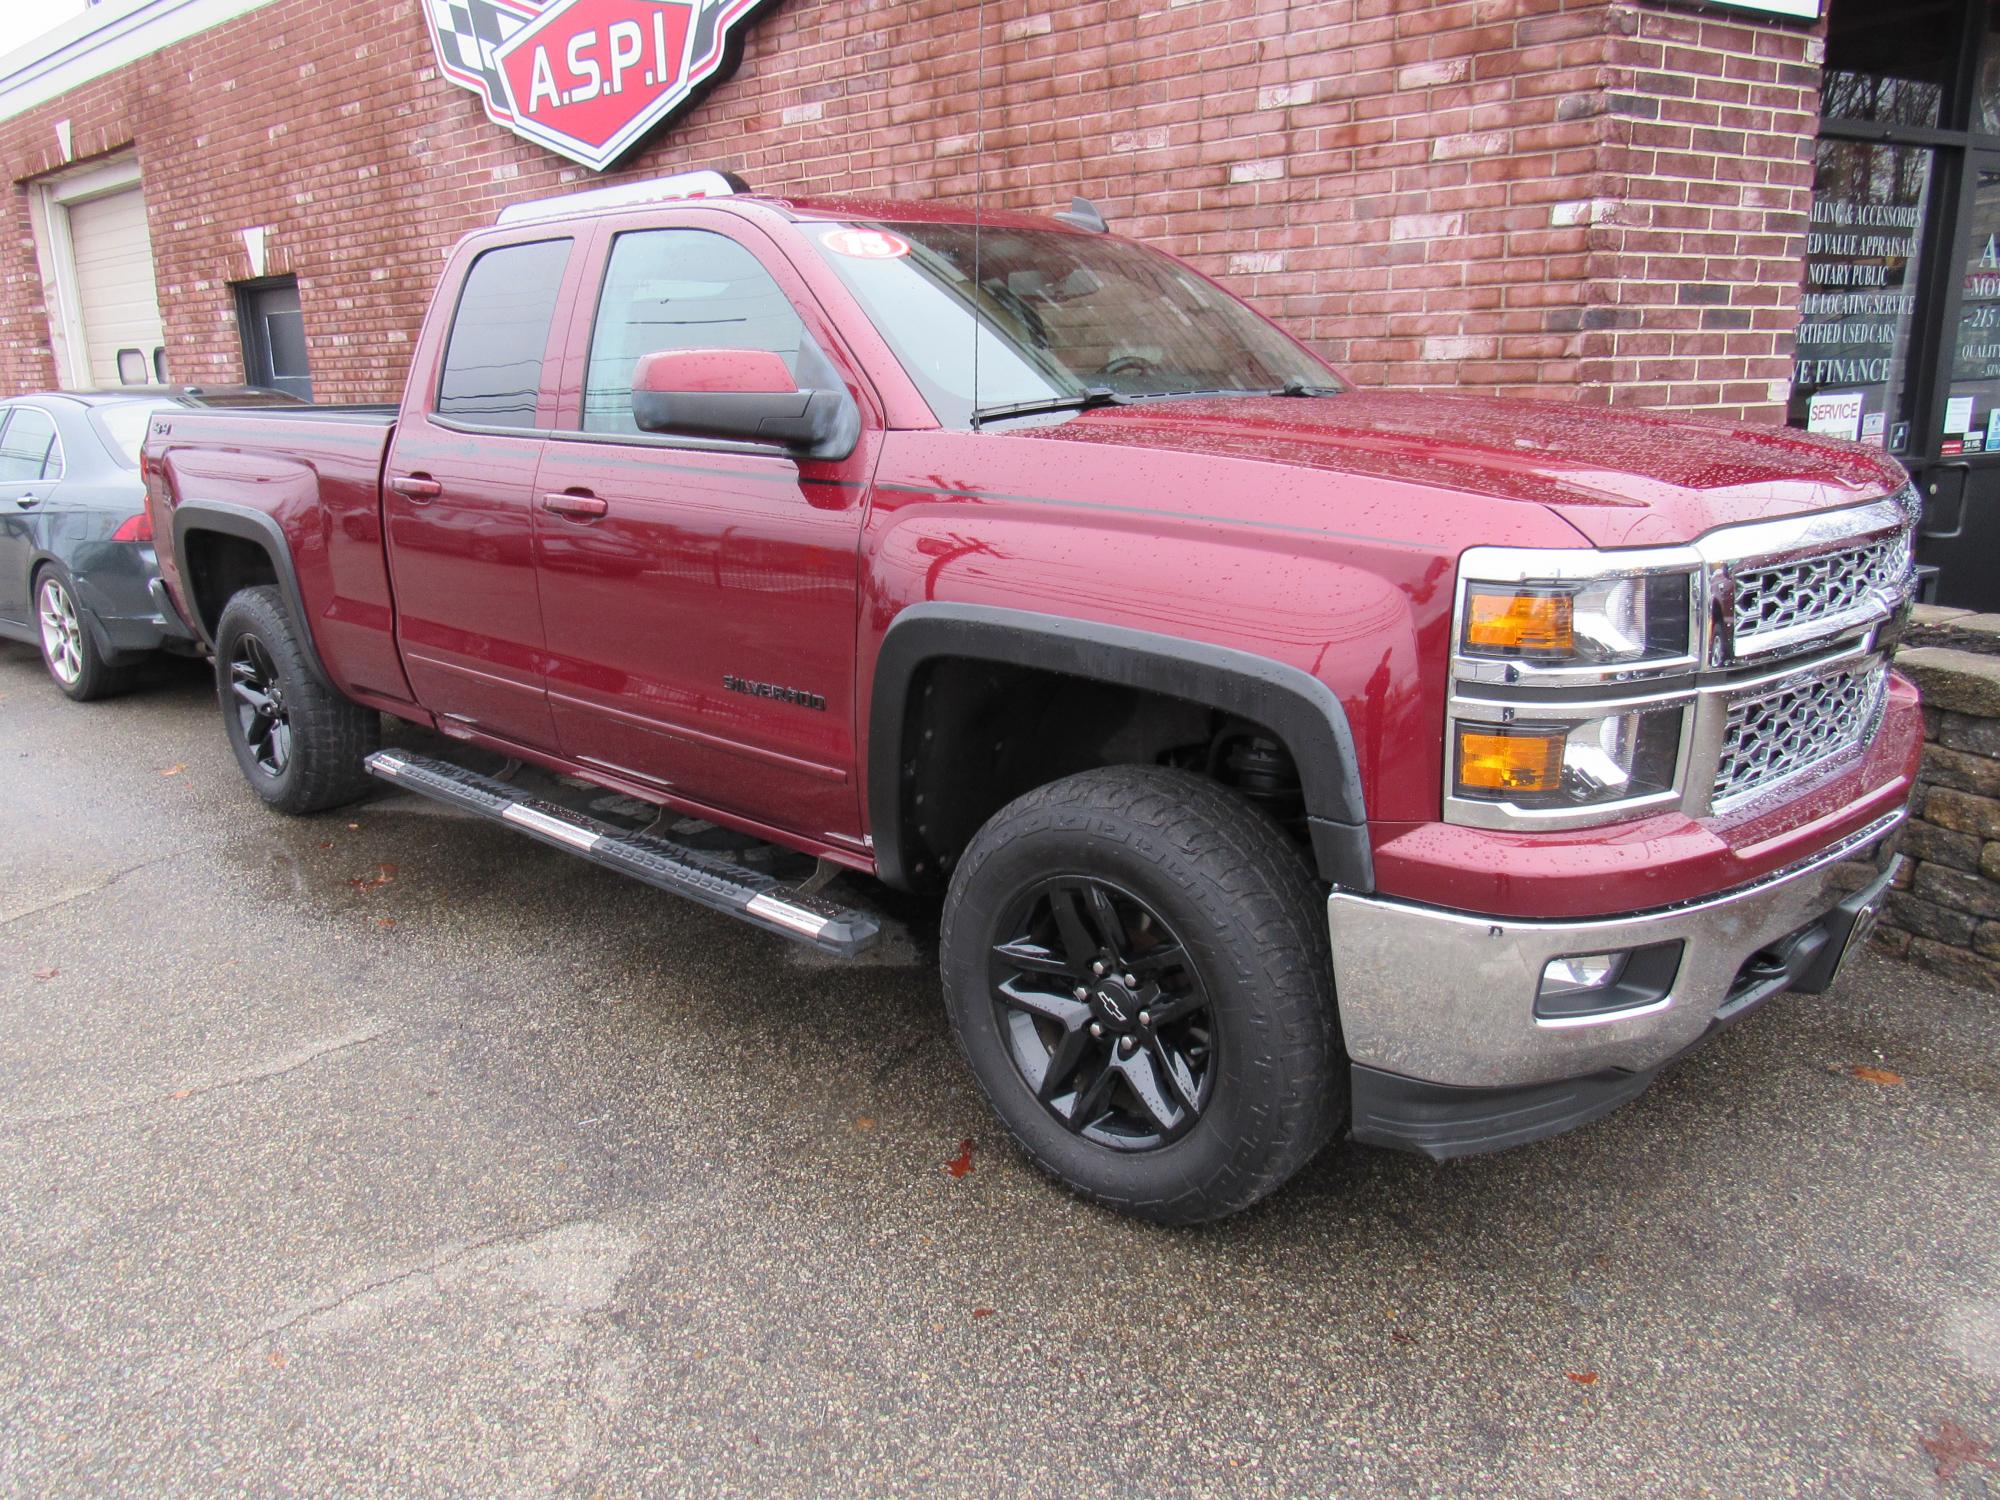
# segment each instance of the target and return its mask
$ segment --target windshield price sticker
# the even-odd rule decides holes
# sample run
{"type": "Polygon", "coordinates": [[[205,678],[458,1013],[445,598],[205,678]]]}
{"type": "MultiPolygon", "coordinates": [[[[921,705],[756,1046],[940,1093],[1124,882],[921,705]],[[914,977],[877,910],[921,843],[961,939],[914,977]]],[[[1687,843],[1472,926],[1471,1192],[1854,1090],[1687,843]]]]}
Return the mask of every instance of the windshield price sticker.
{"type": "Polygon", "coordinates": [[[884,260],[902,258],[909,254],[912,247],[907,240],[888,231],[850,227],[830,229],[821,235],[821,243],[833,252],[856,259],[884,260]]]}

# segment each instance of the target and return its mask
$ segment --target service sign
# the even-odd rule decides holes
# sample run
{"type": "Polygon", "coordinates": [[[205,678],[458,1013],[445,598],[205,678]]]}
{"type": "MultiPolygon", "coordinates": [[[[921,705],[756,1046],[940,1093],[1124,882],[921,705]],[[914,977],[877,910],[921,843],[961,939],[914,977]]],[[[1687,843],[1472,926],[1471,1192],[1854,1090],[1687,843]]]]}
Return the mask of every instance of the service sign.
{"type": "Polygon", "coordinates": [[[697,91],[732,68],[738,37],[732,34],[771,0],[424,0],[437,59],[446,78],[480,95],[490,118],[507,129],[594,170],[603,170],[689,103],[697,91]]]}

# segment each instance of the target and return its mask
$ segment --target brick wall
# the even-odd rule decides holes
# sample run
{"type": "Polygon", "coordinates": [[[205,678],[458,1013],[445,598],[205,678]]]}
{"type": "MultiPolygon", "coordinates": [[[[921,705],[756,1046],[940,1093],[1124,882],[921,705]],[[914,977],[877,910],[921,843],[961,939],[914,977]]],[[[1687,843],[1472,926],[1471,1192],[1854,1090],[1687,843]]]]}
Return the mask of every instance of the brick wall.
{"type": "MultiPolygon", "coordinates": [[[[1464,388],[1780,419],[1807,191],[1815,44],[1810,33],[1618,0],[952,0],[789,0],[750,27],[739,73],[607,181],[705,164],[730,165],[769,189],[969,200],[1045,211],[1077,192],[1097,199],[1119,228],[1181,253],[1274,313],[1369,385],[1464,388]]],[[[282,0],[0,124],[0,157],[16,187],[0,218],[0,389],[34,389],[54,379],[22,181],[59,168],[54,122],[70,121],[77,160],[135,145],[144,172],[172,373],[182,381],[242,377],[229,282],[251,274],[240,231],[267,227],[270,272],[298,275],[320,399],[392,399],[444,248],[507,201],[561,190],[590,176],[488,123],[475,97],[436,77],[416,0],[282,0]]]]}

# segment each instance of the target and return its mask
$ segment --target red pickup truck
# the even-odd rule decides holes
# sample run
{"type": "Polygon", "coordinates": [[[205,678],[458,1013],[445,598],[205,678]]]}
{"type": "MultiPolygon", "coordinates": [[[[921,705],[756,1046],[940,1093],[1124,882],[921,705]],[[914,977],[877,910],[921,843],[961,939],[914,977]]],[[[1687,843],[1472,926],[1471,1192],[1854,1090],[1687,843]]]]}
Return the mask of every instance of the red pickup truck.
{"type": "Polygon", "coordinates": [[[1706,1035],[1782,990],[1823,991],[1883,900],[1920,748],[1918,696],[1888,661],[1912,596],[1915,492],[1884,453],[1794,432],[1565,406],[1366,392],[1186,264],[1108,233],[1087,203],[1049,219],[906,203],[678,195],[674,182],[517,206],[457,245],[420,336],[401,408],[172,412],[154,418],[144,462],[166,591],[215,656],[225,728],[252,788],[274,808],[302,814],[356,799],[379,777],[834,954],[860,952],[878,934],[881,886],[939,898],[945,1006],[989,1102],[1034,1162],[1095,1200],[1169,1223],[1217,1217],[1272,1191],[1336,1134],[1444,1158],[1542,1138],[1620,1105],[1706,1035]],[[452,756],[380,747],[385,712],[449,736],[452,756]]]}

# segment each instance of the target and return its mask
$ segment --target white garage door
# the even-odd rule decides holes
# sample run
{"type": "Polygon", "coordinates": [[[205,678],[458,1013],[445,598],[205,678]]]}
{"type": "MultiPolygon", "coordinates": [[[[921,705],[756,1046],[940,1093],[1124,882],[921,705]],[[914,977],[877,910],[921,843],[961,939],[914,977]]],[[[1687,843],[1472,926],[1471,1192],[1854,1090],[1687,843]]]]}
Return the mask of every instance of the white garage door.
{"type": "Polygon", "coordinates": [[[162,321],[156,298],[154,271],[143,190],[136,187],[68,205],[69,233],[90,383],[105,386],[148,382],[156,379],[155,362],[164,342],[162,321]]]}

